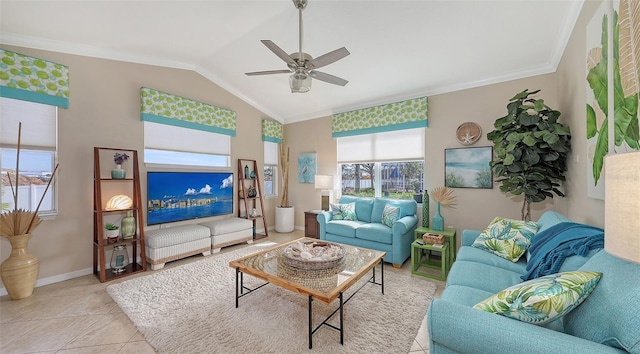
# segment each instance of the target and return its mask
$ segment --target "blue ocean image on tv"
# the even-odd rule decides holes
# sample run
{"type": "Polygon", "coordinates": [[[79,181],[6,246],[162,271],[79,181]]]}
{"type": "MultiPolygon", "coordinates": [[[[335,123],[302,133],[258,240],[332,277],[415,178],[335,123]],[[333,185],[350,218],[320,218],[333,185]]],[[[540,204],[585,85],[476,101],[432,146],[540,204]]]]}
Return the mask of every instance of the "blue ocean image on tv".
{"type": "Polygon", "coordinates": [[[147,172],[147,225],[153,225],[214,216],[233,213],[233,198],[234,192],[233,173],[229,172],[147,172]]]}

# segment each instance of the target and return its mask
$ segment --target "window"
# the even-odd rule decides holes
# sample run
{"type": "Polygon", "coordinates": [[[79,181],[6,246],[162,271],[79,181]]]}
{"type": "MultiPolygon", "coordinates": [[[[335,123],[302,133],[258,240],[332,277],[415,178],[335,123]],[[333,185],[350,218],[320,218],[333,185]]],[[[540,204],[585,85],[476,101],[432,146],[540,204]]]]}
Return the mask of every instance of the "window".
{"type": "Polygon", "coordinates": [[[413,195],[423,190],[423,181],[424,161],[408,161],[406,162],[385,162],[342,164],[340,165],[341,175],[341,194],[366,197],[383,196],[398,199],[413,199],[413,195]]]}
{"type": "Polygon", "coordinates": [[[277,143],[266,141],[264,141],[264,188],[263,195],[266,197],[277,196],[277,175],[278,153],[278,149],[279,145],[277,143]]]}
{"type": "Polygon", "coordinates": [[[144,160],[145,164],[175,165],[230,168],[230,136],[227,135],[144,121],[144,160]]]}
{"type": "MultiPolygon", "coordinates": [[[[0,98],[0,147],[2,151],[0,158],[2,173],[1,194],[2,210],[11,210],[15,207],[11,185],[16,188],[16,165],[18,138],[18,125],[22,123],[19,164],[20,181],[18,183],[18,208],[30,210],[35,210],[43,195],[54,170],[56,160],[57,138],[57,107],[48,105],[7,98],[0,98]]],[[[54,179],[46,193],[39,210],[39,217],[57,214],[56,184],[54,179]]]]}
{"type": "Polygon", "coordinates": [[[359,135],[338,138],[337,144],[339,168],[341,172],[341,194],[348,195],[375,197],[381,196],[400,199],[412,199],[414,194],[423,190],[424,182],[424,128],[418,128],[359,135]]]}

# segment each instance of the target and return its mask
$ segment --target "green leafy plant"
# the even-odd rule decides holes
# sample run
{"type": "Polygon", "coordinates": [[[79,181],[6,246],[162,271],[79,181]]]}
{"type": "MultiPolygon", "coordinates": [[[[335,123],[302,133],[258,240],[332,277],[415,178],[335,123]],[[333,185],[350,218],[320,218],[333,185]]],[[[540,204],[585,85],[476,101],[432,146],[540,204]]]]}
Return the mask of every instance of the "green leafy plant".
{"type": "Polygon", "coordinates": [[[515,195],[524,195],[524,200],[521,212],[522,220],[530,221],[530,204],[543,201],[549,197],[553,198],[554,194],[560,196],[565,196],[559,189],[561,182],[565,180],[565,173],[567,169],[566,158],[571,149],[571,135],[569,127],[557,122],[562,113],[547,106],[542,99],[528,98],[541,90],[531,92],[524,90],[512,98],[507,106],[508,114],[496,120],[494,124],[495,129],[487,134],[487,138],[494,143],[494,160],[490,163],[497,182],[501,184],[500,190],[505,193],[515,195]]]}
{"type": "Polygon", "coordinates": [[[114,224],[109,223],[105,225],[105,229],[110,230],[118,230],[119,228],[118,226],[114,224]]]}

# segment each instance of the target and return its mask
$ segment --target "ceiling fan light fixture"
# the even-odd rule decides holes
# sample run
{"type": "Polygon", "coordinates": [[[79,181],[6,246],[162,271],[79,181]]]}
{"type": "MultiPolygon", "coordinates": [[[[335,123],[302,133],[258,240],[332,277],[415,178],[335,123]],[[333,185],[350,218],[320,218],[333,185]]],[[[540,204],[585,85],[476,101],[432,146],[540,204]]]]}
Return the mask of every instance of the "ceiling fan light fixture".
{"type": "Polygon", "coordinates": [[[303,72],[297,72],[290,75],[289,80],[291,91],[293,93],[305,93],[311,90],[312,80],[310,76],[303,72]]]}

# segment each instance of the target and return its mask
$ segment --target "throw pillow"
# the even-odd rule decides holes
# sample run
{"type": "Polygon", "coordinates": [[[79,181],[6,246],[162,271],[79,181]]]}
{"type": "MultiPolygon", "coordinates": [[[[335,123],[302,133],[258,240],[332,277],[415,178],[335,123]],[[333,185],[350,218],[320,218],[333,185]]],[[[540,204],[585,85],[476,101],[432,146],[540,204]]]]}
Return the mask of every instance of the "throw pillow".
{"type": "Polygon", "coordinates": [[[477,237],[472,246],[495,254],[516,263],[525,252],[531,243],[531,239],[536,233],[538,228],[538,224],[534,222],[508,219],[499,217],[496,217],[486,229],[477,237]]]}
{"type": "Polygon", "coordinates": [[[398,207],[394,207],[389,204],[386,204],[383,210],[382,217],[382,224],[383,224],[389,227],[392,227],[394,222],[396,221],[399,213],[400,208],[398,207]]]}
{"type": "Polygon", "coordinates": [[[330,203],[330,209],[333,215],[331,220],[353,220],[353,221],[357,220],[355,209],[355,202],[345,204],[337,204],[330,203]]]}
{"type": "Polygon", "coordinates": [[[513,286],[499,292],[474,306],[475,308],[536,325],[543,325],[553,321],[563,316],[582,303],[595,288],[602,276],[601,272],[573,271],[549,275],[527,281],[513,286]]]}

